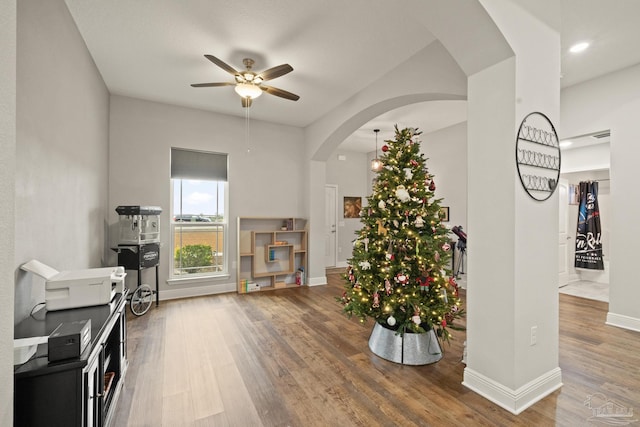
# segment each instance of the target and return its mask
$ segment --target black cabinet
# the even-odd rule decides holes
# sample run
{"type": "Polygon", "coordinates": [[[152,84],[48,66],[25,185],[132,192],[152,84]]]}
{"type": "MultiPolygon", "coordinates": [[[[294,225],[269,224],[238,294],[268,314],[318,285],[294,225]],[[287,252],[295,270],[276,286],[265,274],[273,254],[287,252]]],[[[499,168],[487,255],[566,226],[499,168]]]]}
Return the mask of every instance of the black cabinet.
{"type": "Polygon", "coordinates": [[[16,325],[14,333],[15,338],[49,335],[60,323],[91,319],[91,341],[79,358],[49,363],[47,357],[47,344],[41,344],[33,358],[22,365],[15,366],[14,377],[14,426],[83,426],[90,427],[110,425],[120,391],[123,385],[127,367],[126,350],[126,316],[125,312],[126,290],[124,294],[117,294],[110,304],[98,306],[48,312],[44,309],[16,325]]]}

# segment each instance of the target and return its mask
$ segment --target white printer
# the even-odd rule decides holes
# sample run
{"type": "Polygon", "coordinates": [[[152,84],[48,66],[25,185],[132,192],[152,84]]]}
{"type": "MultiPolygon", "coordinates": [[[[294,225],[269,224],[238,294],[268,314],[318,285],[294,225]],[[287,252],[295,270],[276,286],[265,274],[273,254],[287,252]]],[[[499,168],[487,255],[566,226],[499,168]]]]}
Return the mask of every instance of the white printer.
{"type": "Polygon", "coordinates": [[[51,311],[107,304],[112,300],[116,293],[122,293],[124,289],[126,273],[122,267],[112,267],[65,271],[60,272],[51,267],[36,260],[31,260],[19,268],[45,278],[45,299],[47,311],[51,311]]]}

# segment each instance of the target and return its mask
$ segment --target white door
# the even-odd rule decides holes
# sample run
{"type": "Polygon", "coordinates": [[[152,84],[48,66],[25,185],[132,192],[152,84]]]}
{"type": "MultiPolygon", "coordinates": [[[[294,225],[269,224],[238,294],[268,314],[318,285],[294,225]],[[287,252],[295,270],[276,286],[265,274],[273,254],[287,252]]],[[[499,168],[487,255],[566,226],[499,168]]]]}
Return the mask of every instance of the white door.
{"type": "Polygon", "coordinates": [[[326,185],[325,188],[325,267],[335,267],[337,263],[336,255],[337,251],[337,229],[336,225],[337,219],[337,198],[338,190],[336,185],[326,185]]]}
{"type": "Polygon", "coordinates": [[[569,247],[571,236],[569,235],[568,224],[568,181],[564,179],[560,179],[558,184],[559,200],[559,236],[558,240],[559,248],[559,288],[567,284],[569,275],[568,272],[569,261],[568,257],[569,251],[569,247]]]}

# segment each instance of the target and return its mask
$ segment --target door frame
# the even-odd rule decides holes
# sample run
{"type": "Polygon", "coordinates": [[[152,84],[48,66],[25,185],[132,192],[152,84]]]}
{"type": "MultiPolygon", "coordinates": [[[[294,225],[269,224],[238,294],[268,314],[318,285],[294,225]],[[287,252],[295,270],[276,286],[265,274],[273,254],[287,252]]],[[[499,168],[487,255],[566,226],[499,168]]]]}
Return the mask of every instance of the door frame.
{"type": "MultiPolygon", "coordinates": [[[[325,184],[325,195],[328,188],[332,188],[334,192],[335,197],[334,204],[335,210],[334,208],[335,230],[334,236],[333,261],[333,267],[338,267],[338,242],[339,238],[338,215],[338,203],[339,199],[338,194],[338,184],[325,184]]],[[[325,257],[325,268],[327,263],[325,257]]],[[[325,225],[326,223],[326,217],[325,219],[325,225]]]]}

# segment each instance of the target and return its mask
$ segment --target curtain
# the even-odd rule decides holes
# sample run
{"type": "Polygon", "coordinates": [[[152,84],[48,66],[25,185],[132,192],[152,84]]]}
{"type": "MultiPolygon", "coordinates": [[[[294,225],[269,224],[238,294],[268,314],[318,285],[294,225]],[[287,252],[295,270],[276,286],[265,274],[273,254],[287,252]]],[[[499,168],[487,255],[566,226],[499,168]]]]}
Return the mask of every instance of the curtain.
{"type": "Polygon", "coordinates": [[[579,205],[575,253],[575,267],[596,270],[604,270],[602,253],[600,214],[598,204],[598,182],[580,182],[579,186],[580,190],[580,201],[579,205]]]}
{"type": "Polygon", "coordinates": [[[228,169],[228,154],[198,151],[175,148],[171,148],[171,178],[218,181],[227,181],[228,169]]]}

